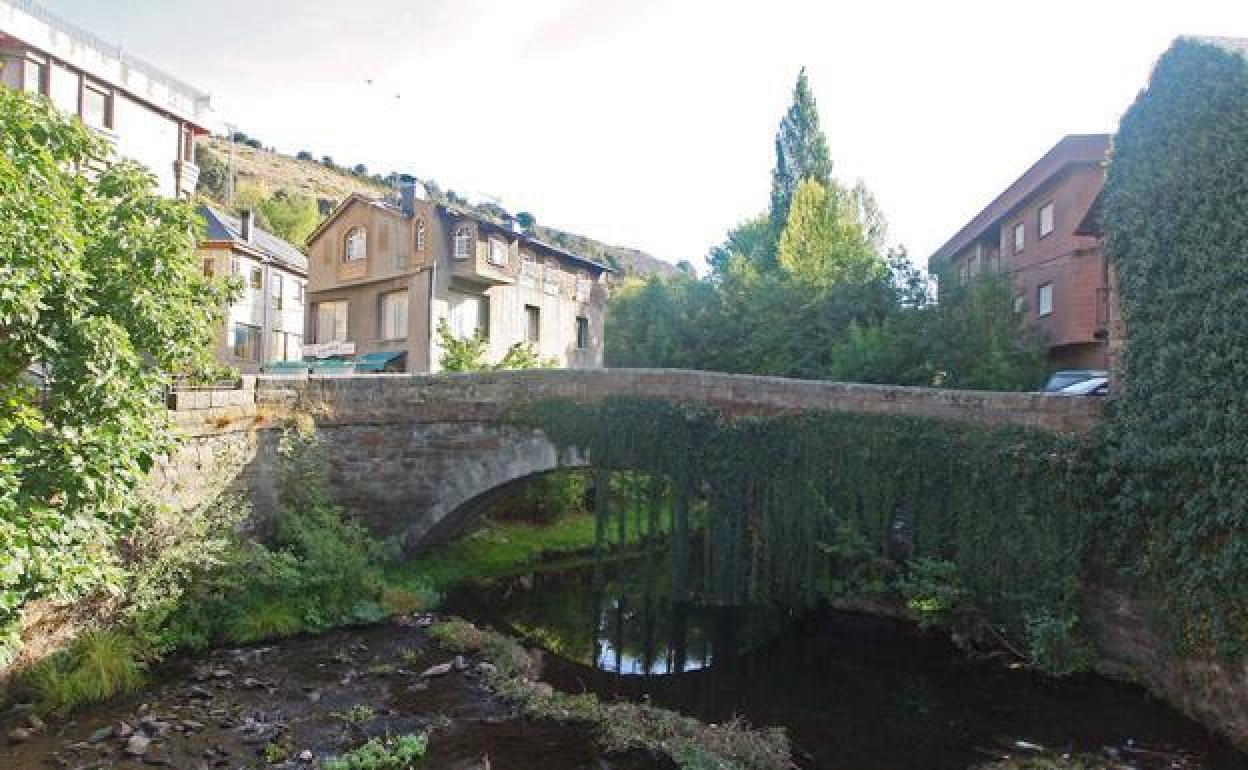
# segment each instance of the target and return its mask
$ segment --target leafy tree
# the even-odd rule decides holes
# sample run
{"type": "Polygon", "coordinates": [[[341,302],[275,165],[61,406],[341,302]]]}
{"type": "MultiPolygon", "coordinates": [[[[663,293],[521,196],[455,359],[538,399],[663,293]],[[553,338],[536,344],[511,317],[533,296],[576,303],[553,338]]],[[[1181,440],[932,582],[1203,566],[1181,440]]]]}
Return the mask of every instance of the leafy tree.
{"type": "Polygon", "coordinates": [[[318,203],[310,197],[284,190],[271,193],[264,185],[256,183],[243,186],[235,193],[236,208],[253,210],[257,225],[296,245],[302,245],[322,219],[318,203]]]}
{"type": "Polygon", "coordinates": [[[117,578],[118,559],[114,544],[137,513],[135,489],[157,456],[172,448],[160,395],[170,373],[211,366],[211,338],[228,290],[204,277],[195,253],[196,221],[191,206],[156,196],[153,177],[136,163],[113,160],[107,145],[79,122],[59,114],[47,100],[0,88],[0,344],[0,522],[0,657],[12,652],[16,626],[29,602],[43,598],[69,599],[117,578]],[[31,365],[50,375],[39,390],[27,383],[31,365]],[[89,177],[74,173],[79,168],[99,169],[89,177]]]}
{"type": "Polygon", "coordinates": [[[535,216],[531,213],[527,211],[522,211],[515,214],[515,219],[526,232],[533,232],[536,227],[537,223],[535,216]]]}
{"type": "Polygon", "coordinates": [[[544,359],[527,343],[514,343],[499,362],[492,364],[487,359],[488,341],[482,332],[467,338],[457,337],[451,330],[445,319],[440,319],[437,332],[442,353],[439,362],[443,371],[451,372],[489,371],[515,369],[553,368],[558,364],[552,359],[544,359]]]}
{"type": "Polygon", "coordinates": [[[730,230],[727,239],[723,244],[712,249],[707,259],[714,275],[721,277],[727,272],[729,264],[734,256],[739,256],[754,264],[763,264],[767,259],[768,250],[773,246],[773,233],[770,220],[766,214],[760,214],[755,217],[745,221],[730,230]]]}
{"type": "Polygon", "coordinates": [[[216,153],[203,144],[197,144],[195,148],[195,161],[200,171],[197,183],[197,192],[217,200],[226,200],[229,183],[229,169],[216,153]]]}
{"type": "Polygon", "coordinates": [[[306,161],[314,161],[314,155],[310,151],[302,150],[297,153],[296,158],[297,160],[306,161]]]}
{"type": "Polygon", "coordinates": [[[861,283],[882,276],[884,265],[869,242],[860,221],[855,197],[843,194],[839,187],[827,188],[813,179],[806,179],[800,183],[794,196],[787,221],[778,243],[777,262],[794,280],[824,288],[837,283],[861,283]]]}
{"type": "Polygon", "coordinates": [[[781,122],[775,142],[776,163],[772,175],[771,201],[769,214],[774,236],[778,240],[780,230],[788,220],[789,207],[802,180],[813,180],[829,189],[832,185],[832,165],[826,139],[820,127],[816,104],[804,68],[800,72],[794,89],[792,104],[781,122]]]}
{"type": "Polygon", "coordinates": [[[351,168],[352,173],[358,176],[367,176],[368,172],[367,166],[362,163],[358,163],[351,168]]]}

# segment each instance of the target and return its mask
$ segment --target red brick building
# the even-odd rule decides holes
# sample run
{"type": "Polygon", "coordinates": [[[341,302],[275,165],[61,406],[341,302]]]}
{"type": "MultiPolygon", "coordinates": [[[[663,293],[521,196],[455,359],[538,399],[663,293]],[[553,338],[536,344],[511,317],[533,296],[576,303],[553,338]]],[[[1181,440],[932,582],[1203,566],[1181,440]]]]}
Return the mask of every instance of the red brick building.
{"type": "Polygon", "coordinates": [[[1081,226],[1102,190],[1110,136],[1106,134],[1067,135],[929,258],[929,271],[948,281],[966,282],[982,271],[1004,271],[1012,275],[1017,290],[1016,303],[1025,309],[1027,322],[1047,333],[1050,357],[1054,368],[1108,368],[1107,348],[1110,302],[1109,266],[1096,237],[1081,226]]]}

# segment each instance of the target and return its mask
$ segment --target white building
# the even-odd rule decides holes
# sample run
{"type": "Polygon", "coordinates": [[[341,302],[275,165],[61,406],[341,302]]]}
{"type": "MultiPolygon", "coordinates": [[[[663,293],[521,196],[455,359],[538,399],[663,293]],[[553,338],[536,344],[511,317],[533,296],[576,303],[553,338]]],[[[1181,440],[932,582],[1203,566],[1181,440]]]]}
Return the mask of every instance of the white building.
{"type": "Polygon", "coordinates": [[[46,11],[28,0],[0,0],[0,85],[45,94],[63,111],[77,116],[113,143],[118,155],[139,161],[156,176],[159,192],[166,197],[188,197],[194,192],[199,170],[193,161],[196,137],[209,133],[212,126],[209,95],[126,53],[122,49],[46,11]]]}
{"type": "Polygon", "coordinates": [[[205,224],[205,235],[198,248],[206,275],[232,275],[243,282],[243,294],[227,309],[225,322],[218,333],[215,349],[219,361],[247,373],[255,373],[265,366],[280,362],[301,360],[303,356],[303,336],[308,259],[292,244],[256,226],[251,212],[245,212],[242,217],[233,217],[208,206],[201,206],[198,211],[205,224]]]}

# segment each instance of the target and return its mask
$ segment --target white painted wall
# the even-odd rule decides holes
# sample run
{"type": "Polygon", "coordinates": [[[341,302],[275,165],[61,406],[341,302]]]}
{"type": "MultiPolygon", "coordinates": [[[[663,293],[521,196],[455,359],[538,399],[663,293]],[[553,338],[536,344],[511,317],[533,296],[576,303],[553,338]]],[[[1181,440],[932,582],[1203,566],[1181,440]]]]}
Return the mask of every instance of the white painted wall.
{"type": "Polygon", "coordinates": [[[114,133],[116,137],[116,150],[119,155],[136,160],[148,168],[156,176],[159,194],[168,197],[174,197],[177,191],[175,163],[178,159],[179,145],[179,128],[177,122],[120,93],[114,98],[114,133]]]}

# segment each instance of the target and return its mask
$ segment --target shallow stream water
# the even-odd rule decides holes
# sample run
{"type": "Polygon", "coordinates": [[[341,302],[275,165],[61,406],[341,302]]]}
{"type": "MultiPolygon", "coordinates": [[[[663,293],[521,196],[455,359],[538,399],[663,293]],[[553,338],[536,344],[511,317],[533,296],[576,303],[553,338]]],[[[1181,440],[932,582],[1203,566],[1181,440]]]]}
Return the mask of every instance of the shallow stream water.
{"type": "Polygon", "coordinates": [[[1139,688],[1088,674],[1054,679],[996,660],[971,660],[939,633],[924,633],[906,621],[824,609],[797,614],[771,610],[719,609],[672,603],[661,565],[637,561],[551,573],[465,585],[448,597],[448,610],[528,639],[546,650],[543,678],[561,690],[647,700],[714,723],[741,716],[756,726],[785,726],[802,767],[826,770],[959,770],[1004,754],[1026,753],[1029,747],[1115,757],[1127,767],[1226,770],[1248,767],[1248,758],[1139,688]]]}

